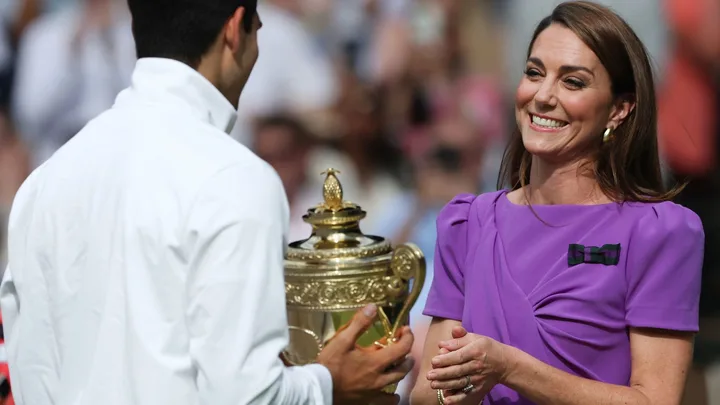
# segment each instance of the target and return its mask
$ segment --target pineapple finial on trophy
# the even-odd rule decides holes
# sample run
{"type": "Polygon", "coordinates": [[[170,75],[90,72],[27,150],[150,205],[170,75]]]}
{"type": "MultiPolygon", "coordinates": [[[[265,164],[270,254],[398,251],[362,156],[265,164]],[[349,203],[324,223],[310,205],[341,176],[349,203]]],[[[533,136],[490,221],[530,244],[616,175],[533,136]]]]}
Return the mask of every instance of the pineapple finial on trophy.
{"type": "Polygon", "coordinates": [[[320,174],[327,175],[323,185],[323,194],[324,202],[317,207],[317,211],[320,212],[328,211],[335,212],[339,211],[345,208],[353,208],[357,206],[349,201],[343,201],[343,189],[341,184],[336,175],[340,173],[339,169],[329,168],[320,174]]]}

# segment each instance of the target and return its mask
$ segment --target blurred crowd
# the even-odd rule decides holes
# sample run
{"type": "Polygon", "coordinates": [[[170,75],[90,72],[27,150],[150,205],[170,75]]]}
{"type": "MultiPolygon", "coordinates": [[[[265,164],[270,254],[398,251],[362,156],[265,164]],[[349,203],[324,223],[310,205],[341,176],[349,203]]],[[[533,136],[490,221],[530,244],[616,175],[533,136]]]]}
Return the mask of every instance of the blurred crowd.
{"type": "MultiPolygon", "coordinates": [[[[432,267],[436,213],[454,194],[494,190],[504,142],[514,129],[513,90],[522,73],[528,43],[536,23],[550,12],[560,0],[260,0],[259,11],[263,26],[259,34],[260,58],[240,101],[238,119],[232,135],[272,165],[282,178],[291,206],[291,241],[308,237],[310,229],[300,216],[321,200],[321,172],[329,166],[340,170],[346,198],[361,205],[369,214],[362,224],[364,232],[385,236],[396,242],[413,241],[425,252],[432,267]]],[[[112,105],[118,92],[129,84],[135,58],[130,19],[124,0],[0,0],[0,217],[5,222],[14,194],[24,178],[96,115],[112,105]]],[[[650,51],[655,64],[660,101],[663,154],[671,174],[708,178],[696,199],[717,202],[706,194],[715,187],[720,86],[716,80],[720,58],[720,2],[713,0],[603,0],[629,21],[650,51]]],[[[427,321],[421,314],[423,297],[411,315],[420,337],[427,321]]]]}

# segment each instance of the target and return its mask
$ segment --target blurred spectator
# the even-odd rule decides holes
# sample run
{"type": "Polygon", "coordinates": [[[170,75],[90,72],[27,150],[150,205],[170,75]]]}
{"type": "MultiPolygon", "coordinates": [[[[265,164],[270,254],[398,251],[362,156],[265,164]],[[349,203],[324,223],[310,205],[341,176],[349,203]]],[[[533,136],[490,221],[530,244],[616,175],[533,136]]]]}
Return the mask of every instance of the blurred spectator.
{"type": "Polygon", "coordinates": [[[258,12],[264,27],[258,32],[258,41],[261,51],[255,67],[240,97],[238,119],[232,135],[242,143],[247,143],[251,140],[252,120],[256,117],[272,114],[278,111],[288,111],[301,118],[312,131],[319,134],[326,134],[331,121],[328,114],[336,99],[338,88],[334,67],[331,60],[314,41],[307,29],[303,25],[298,13],[297,1],[277,0],[261,0],[258,6],[258,12]]]}
{"type": "Polygon", "coordinates": [[[347,65],[368,83],[379,84],[397,80],[407,67],[410,49],[410,20],[413,3],[411,0],[336,0],[332,10],[331,28],[327,34],[334,42],[334,48],[341,51],[347,65]]]}
{"type": "Polygon", "coordinates": [[[418,5],[426,11],[417,11],[421,17],[416,23],[413,58],[410,73],[411,86],[410,101],[400,113],[410,116],[408,130],[403,133],[402,144],[407,153],[414,155],[425,153],[436,137],[446,138],[445,142],[452,144],[462,143],[465,147],[483,151],[464,163],[465,169],[486,172],[488,176],[479,180],[484,185],[482,189],[494,189],[495,177],[506,135],[505,126],[507,111],[499,73],[499,65],[486,60],[498,60],[499,51],[491,29],[486,31],[476,27],[491,25],[493,20],[492,9],[473,1],[448,1],[442,2],[425,0],[418,5]],[[484,37],[484,41],[477,41],[477,37],[484,37]]]}
{"type": "Polygon", "coordinates": [[[7,84],[5,83],[7,74],[10,68],[12,57],[12,40],[13,26],[15,22],[16,11],[14,2],[10,1],[3,2],[0,2],[0,78],[3,82],[0,86],[0,91],[4,92],[0,96],[3,102],[5,101],[7,97],[6,93],[9,89],[7,84]]]}
{"type": "Polygon", "coordinates": [[[16,192],[29,173],[29,159],[28,152],[22,143],[14,130],[12,123],[5,111],[0,109],[0,209],[5,210],[9,209],[16,192]]]}
{"type": "Polygon", "coordinates": [[[9,36],[9,40],[13,47],[19,39],[27,26],[43,12],[49,10],[54,3],[66,3],[69,1],[78,1],[76,0],[5,0],[0,3],[0,17],[6,25],[6,31],[9,36]]]}
{"type": "Polygon", "coordinates": [[[432,259],[435,243],[435,216],[444,205],[455,196],[462,193],[479,193],[480,170],[468,170],[468,161],[481,161],[477,149],[466,144],[452,144],[438,137],[436,143],[425,153],[413,159],[413,168],[414,188],[400,195],[381,212],[381,233],[398,243],[412,242],[420,246],[428,258],[432,259]]]}
{"type": "Polygon", "coordinates": [[[28,151],[15,132],[10,119],[5,110],[0,108],[0,226],[0,243],[0,278],[4,272],[6,264],[7,241],[6,237],[7,221],[15,194],[24,180],[30,172],[30,160],[28,151]]]}
{"type": "Polygon", "coordinates": [[[33,21],[39,14],[41,7],[40,0],[5,0],[0,3],[0,105],[5,106],[10,103],[13,77],[14,79],[15,52],[17,43],[20,37],[29,23],[33,21]]]}
{"type": "Polygon", "coordinates": [[[309,160],[315,141],[298,120],[286,115],[276,115],[260,118],[255,128],[252,146],[256,154],[271,165],[277,172],[281,179],[287,195],[290,207],[290,215],[289,242],[304,239],[310,235],[311,227],[301,219],[307,210],[321,202],[321,192],[309,178],[309,160]]]}
{"type": "Polygon", "coordinates": [[[5,105],[9,102],[11,82],[12,58],[12,53],[9,29],[9,26],[4,19],[0,19],[0,105],[5,105]]]}
{"type": "Polygon", "coordinates": [[[362,83],[356,75],[346,70],[342,78],[342,90],[336,110],[339,122],[338,135],[335,144],[339,151],[349,158],[355,178],[348,183],[346,195],[354,202],[359,204],[368,214],[363,223],[363,228],[366,232],[375,233],[380,224],[380,213],[387,209],[403,191],[400,179],[403,163],[402,154],[391,136],[385,130],[381,100],[378,93],[368,86],[362,83]]]}
{"type": "Polygon", "coordinates": [[[135,52],[130,25],[130,20],[124,0],[83,0],[64,9],[42,16],[29,27],[20,42],[13,101],[13,112],[20,131],[33,150],[33,165],[40,164],[97,114],[112,105],[118,92],[129,85],[131,72],[135,61],[135,52]]]}
{"type": "Polygon", "coordinates": [[[693,210],[702,219],[705,236],[705,250],[700,308],[700,332],[695,340],[694,367],[689,376],[684,403],[688,405],[704,405],[720,403],[720,258],[719,254],[720,240],[720,168],[718,161],[720,150],[720,124],[717,117],[720,112],[720,2],[713,0],[681,1],[675,0],[665,0],[665,9],[673,35],[674,43],[671,51],[666,77],[660,90],[659,121],[661,146],[672,173],[681,180],[690,179],[690,182],[677,198],[677,202],[693,210]]]}
{"type": "Polygon", "coordinates": [[[289,242],[306,239],[312,230],[309,224],[305,223],[302,218],[309,208],[314,207],[322,201],[322,185],[325,178],[320,174],[330,167],[340,169],[340,176],[345,192],[345,199],[356,201],[355,197],[362,197],[356,194],[358,181],[356,169],[354,170],[352,161],[340,152],[319,141],[302,123],[299,119],[288,113],[280,113],[257,118],[250,146],[258,156],[267,162],[276,170],[284,186],[290,207],[289,242]]]}

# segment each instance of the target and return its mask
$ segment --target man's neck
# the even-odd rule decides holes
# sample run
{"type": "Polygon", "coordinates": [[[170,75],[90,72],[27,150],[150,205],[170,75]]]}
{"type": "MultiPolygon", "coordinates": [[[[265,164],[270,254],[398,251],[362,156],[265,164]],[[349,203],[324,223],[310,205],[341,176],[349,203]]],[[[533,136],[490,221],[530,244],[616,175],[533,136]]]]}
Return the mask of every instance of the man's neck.
{"type": "Polygon", "coordinates": [[[223,77],[222,65],[220,56],[213,56],[212,51],[211,51],[208,56],[203,57],[196,70],[212,84],[233,106],[237,111],[241,91],[242,89],[238,89],[232,88],[233,86],[226,83],[228,81],[223,77]]]}

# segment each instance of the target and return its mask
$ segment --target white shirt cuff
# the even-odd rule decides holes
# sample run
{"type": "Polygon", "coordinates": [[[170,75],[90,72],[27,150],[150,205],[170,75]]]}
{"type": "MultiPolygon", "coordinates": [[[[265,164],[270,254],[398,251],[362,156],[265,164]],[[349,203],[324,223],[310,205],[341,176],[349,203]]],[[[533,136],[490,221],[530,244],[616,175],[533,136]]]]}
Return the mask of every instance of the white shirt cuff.
{"type": "Polygon", "coordinates": [[[313,374],[318,380],[323,397],[325,405],[332,405],[333,384],[332,377],[328,369],[324,366],[317,364],[310,364],[303,367],[313,374]]]}

